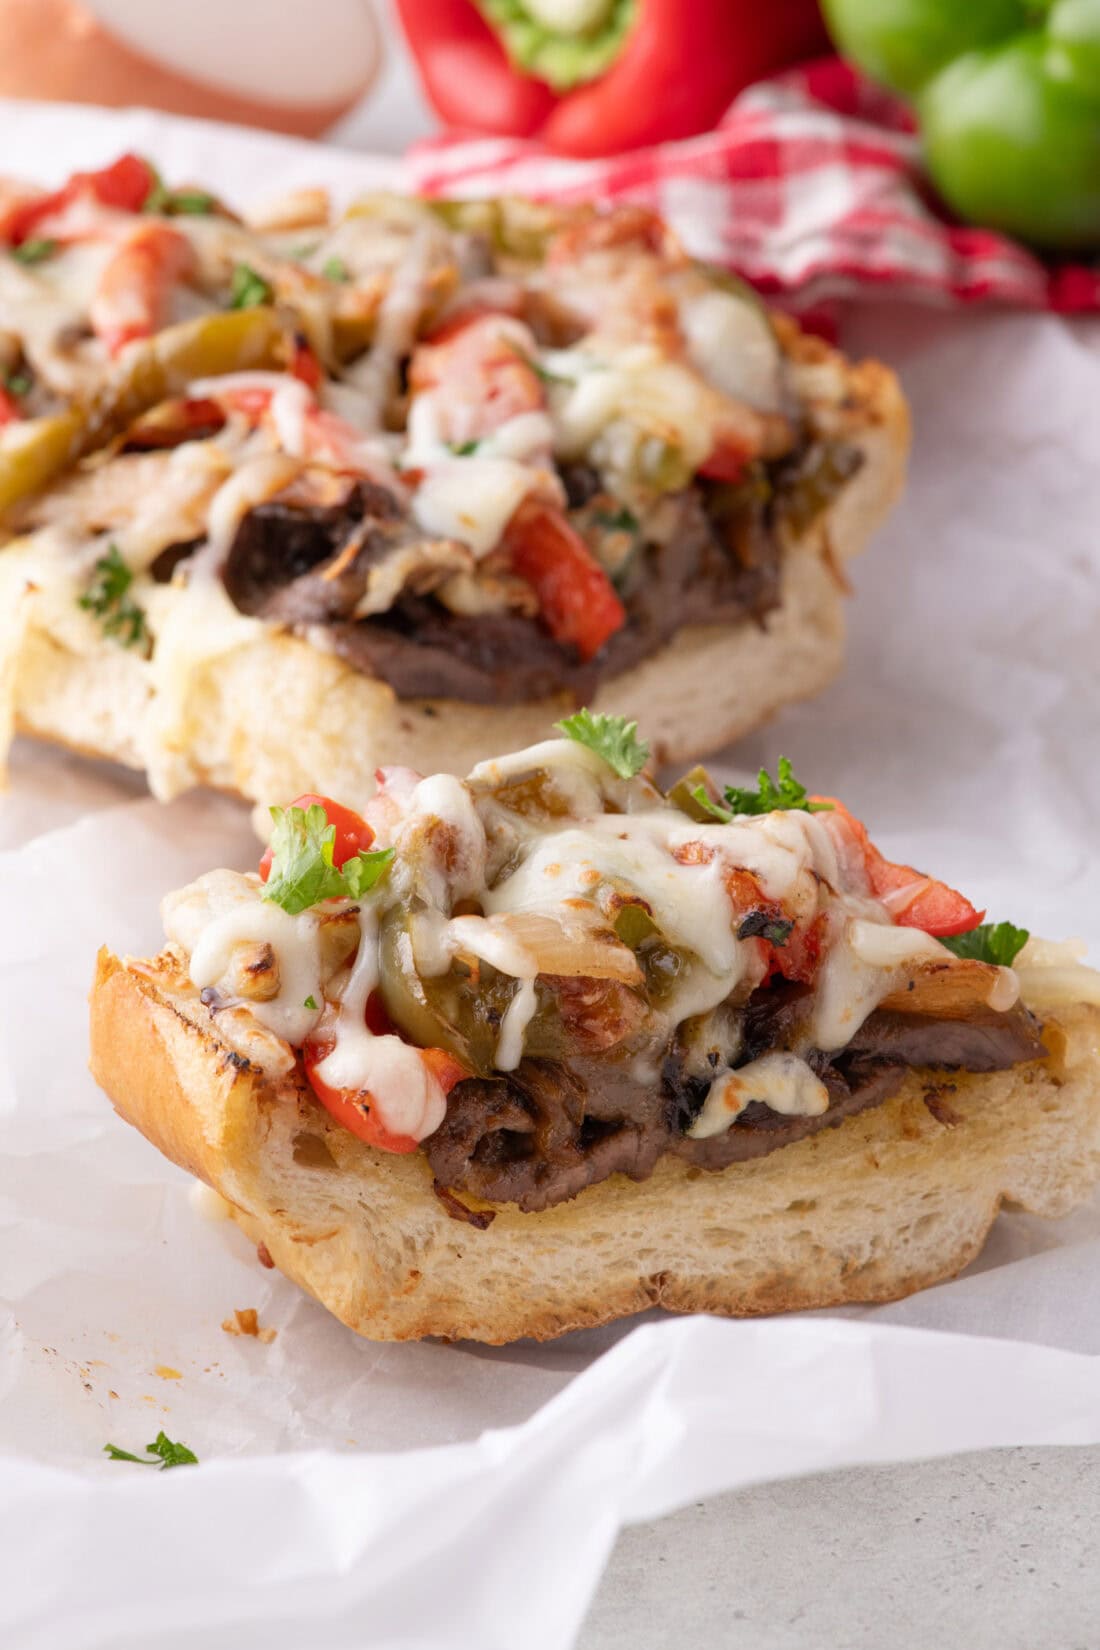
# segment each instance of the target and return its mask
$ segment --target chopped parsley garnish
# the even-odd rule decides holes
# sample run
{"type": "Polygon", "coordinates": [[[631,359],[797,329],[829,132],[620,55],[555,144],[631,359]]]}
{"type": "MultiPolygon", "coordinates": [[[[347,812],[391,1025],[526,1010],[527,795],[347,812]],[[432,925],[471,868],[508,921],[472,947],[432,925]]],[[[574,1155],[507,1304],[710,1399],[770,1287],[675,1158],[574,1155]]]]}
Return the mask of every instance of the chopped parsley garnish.
{"type": "Polygon", "coordinates": [[[785,946],[794,926],[793,920],[777,916],[765,910],[756,910],[749,913],[743,920],[738,930],[738,939],[743,940],[752,937],[760,937],[777,947],[785,946]]]}
{"type": "Polygon", "coordinates": [[[529,368],[540,382],[549,385],[560,385],[573,386],[577,380],[560,374],[556,374],[542,365],[538,359],[530,355],[523,349],[513,342],[509,341],[508,346],[521,362],[529,368]]]}
{"type": "Polygon", "coordinates": [[[28,371],[10,372],[4,376],[4,387],[8,393],[15,397],[20,398],[28,394],[32,387],[32,379],[28,371]]]}
{"type": "Polygon", "coordinates": [[[527,358],[527,363],[536,376],[542,383],[550,385],[558,385],[573,386],[576,380],[565,375],[555,373],[546,368],[537,360],[533,358],[527,358]]]}
{"type": "Polygon", "coordinates": [[[11,249],[11,257],[26,265],[36,264],[50,258],[57,251],[57,243],[54,239],[32,237],[11,249]]]}
{"type": "Polygon", "coordinates": [[[141,207],[142,213],[160,214],[166,211],[170,193],[157,170],[150,163],[145,162],[153,180],[148,193],[141,207]]]}
{"type": "Polygon", "coordinates": [[[351,278],[351,273],[343,259],[337,256],[330,256],[321,267],[321,275],[332,281],[341,283],[348,282],[351,278]]]}
{"type": "Polygon", "coordinates": [[[1000,966],[1010,967],[1030,937],[1028,930],[1016,927],[1011,922],[1003,921],[996,924],[983,924],[965,933],[941,938],[941,943],[960,958],[973,959],[1000,966]]]}
{"type": "Polygon", "coordinates": [[[290,248],[287,255],[292,259],[305,260],[312,256],[317,250],[320,244],[318,240],[299,243],[290,248]]]}
{"type": "Polygon", "coordinates": [[[481,444],[480,439],[470,439],[462,442],[451,442],[447,444],[451,452],[457,456],[469,456],[475,453],[481,444]]]}
{"type": "Polygon", "coordinates": [[[146,1456],[139,1456],[110,1443],[104,1445],[104,1450],[112,1460],[155,1466],[162,1470],[188,1464],[198,1464],[198,1458],[186,1445],[170,1440],[162,1430],[153,1442],[146,1446],[146,1456]]]}
{"type": "Polygon", "coordinates": [[[696,786],[691,793],[695,801],[716,820],[726,824],[739,815],[763,815],[773,811],[831,811],[832,804],[808,800],[806,788],[795,779],[789,759],[782,757],[778,761],[777,779],[773,779],[764,767],[759,771],[757,789],[727,786],[724,791],[725,807],[713,800],[703,785],[696,786]]]}
{"type": "Polygon", "coordinates": [[[122,558],[116,545],[110,544],[106,555],[96,561],[93,580],[86,591],[78,600],[78,605],[98,618],[105,634],[114,638],[127,647],[147,644],[148,635],[144,610],[128,597],[134,574],[122,558]]]}
{"type": "Polygon", "coordinates": [[[608,531],[636,534],[640,531],[640,520],[631,510],[624,506],[616,511],[597,510],[593,516],[596,524],[608,531]]]}
{"type": "Polygon", "coordinates": [[[637,738],[637,723],[624,718],[583,709],[555,724],[556,728],[569,738],[587,747],[603,758],[620,778],[631,779],[643,769],[650,755],[649,746],[637,738]]]}
{"type": "Polygon", "coordinates": [[[244,309],[270,303],[273,298],[273,290],[267,281],[248,264],[240,263],[234,266],[231,279],[230,307],[234,309],[244,309]]]}
{"type": "Polygon", "coordinates": [[[317,1011],[318,1005],[314,997],[311,993],[305,1000],[303,1006],[310,1011],[317,1011]]]}
{"type": "Polygon", "coordinates": [[[262,896],[294,916],[329,898],[359,899],[378,883],[393,857],[394,849],[362,850],[339,867],[334,864],[335,826],[329,823],[324,808],[312,803],[308,809],[271,807],[270,811],[274,824],[270,844],[274,858],[262,896]]]}
{"type": "Polygon", "coordinates": [[[169,201],[169,210],[175,214],[186,215],[208,215],[214,212],[216,203],[214,197],[204,191],[180,189],[172,192],[169,201]]]}

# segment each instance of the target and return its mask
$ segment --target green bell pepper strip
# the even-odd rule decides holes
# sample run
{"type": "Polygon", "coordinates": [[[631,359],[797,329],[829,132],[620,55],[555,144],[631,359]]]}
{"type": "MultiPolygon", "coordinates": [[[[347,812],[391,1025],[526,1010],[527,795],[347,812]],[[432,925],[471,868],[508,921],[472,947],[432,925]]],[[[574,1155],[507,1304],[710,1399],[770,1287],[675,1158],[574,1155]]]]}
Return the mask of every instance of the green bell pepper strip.
{"type": "Polygon", "coordinates": [[[836,44],[862,70],[912,101],[920,123],[928,172],[947,205],[962,218],[1005,232],[1052,252],[1100,248],[1100,0],[835,0],[823,0],[826,19],[836,44]]]}
{"type": "Polygon", "coordinates": [[[84,449],[85,424],[80,414],[71,410],[60,414],[7,424],[0,436],[0,519],[14,505],[43,488],[78,458],[84,449]]]}
{"type": "Polygon", "coordinates": [[[122,432],[137,416],[169,397],[183,394],[193,380],[238,371],[286,366],[289,345],[285,327],[271,307],[216,313],[168,328],[127,354],[90,402],[81,403],[60,414],[6,426],[0,441],[0,517],[22,500],[43,489],[80,458],[122,432]]]}

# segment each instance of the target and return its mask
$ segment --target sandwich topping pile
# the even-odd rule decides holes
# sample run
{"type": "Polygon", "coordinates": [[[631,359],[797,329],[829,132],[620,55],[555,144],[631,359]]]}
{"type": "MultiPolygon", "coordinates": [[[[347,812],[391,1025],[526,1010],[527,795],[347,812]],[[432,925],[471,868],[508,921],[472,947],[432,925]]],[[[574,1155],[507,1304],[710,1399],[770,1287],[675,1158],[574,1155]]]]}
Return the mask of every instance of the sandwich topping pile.
{"type": "Polygon", "coordinates": [[[50,193],[6,186],[0,194],[0,518],[10,542],[2,562],[8,617],[31,600],[75,653],[108,643],[148,659],[153,690],[166,696],[190,657],[229,649],[271,627],[304,636],[408,696],[514,704],[570,689],[579,704],[597,684],[652,654],[686,625],[763,618],[779,601],[782,552],[844,488],[861,464],[831,352],[794,359],[795,327],[769,315],[739,282],[691,261],[649,210],[366,199],[334,218],[322,191],[301,191],[266,219],[244,224],[205,189],[167,189],[147,162],[129,154],[50,193]]]}
{"type": "Polygon", "coordinates": [[[382,1151],[425,1154],[438,1190],[538,1212],[617,1172],[642,1181],[669,1152],[707,1171],[777,1150],[889,1098],[912,1067],[990,1072],[1045,1057],[1041,1025],[1022,1003],[1015,963],[1028,935],[1003,923],[990,928],[965,897],[926,875],[886,860],[840,801],[809,797],[784,763],[754,789],[719,792],[700,768],[664,795],[643,772],[647,753],[631,723],[581,712],[560,725],[563,737],[476,767],[466,780],[387,767],[362,817],[314,795],[273,811],[273,836],[258,873],[210,872],[163,904],[170,950],[151,967],[180,969],[235,1057],[327,1109],[336,1123],[382,1151]]]}

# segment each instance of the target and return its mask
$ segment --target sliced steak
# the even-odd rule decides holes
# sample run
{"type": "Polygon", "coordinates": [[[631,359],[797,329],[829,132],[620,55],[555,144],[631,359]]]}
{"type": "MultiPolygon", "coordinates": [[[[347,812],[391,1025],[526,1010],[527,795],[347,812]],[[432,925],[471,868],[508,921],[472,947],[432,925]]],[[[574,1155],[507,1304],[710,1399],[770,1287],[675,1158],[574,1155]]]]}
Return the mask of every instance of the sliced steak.
{"type": "Polygon", "coordinates": [[[929,1019],[925,1017],[878,1010],[867,1019],[845,1052],[854,1056],[899,1061],[906,1065],[985,1072],[1005,1069],[1019,1063],[1043,1057],[1047,1052],[1042,1040],[1040,1023],[1020,1004],[1003,1014],[990,1009],[961,1020],[929,1019]]]}
{"type": "MultiPolygon", "coordinates": [[[[679,1050],[670,1050],[658,1084],[639,1081],[630,1063],[577,1058],[568,1063],[525,1059],[513,1075],[465,1081],[453,1090],[444,1124],[424,1144],[434,1175],[442,1185],[496,1202],[511,1202],[528,1212],[551,1207],[616,1172],[644,1180],[666,1150],[698,1167],[714,1171],[780,1150],[885,1101],[896,1093],[910,1067],[990,1072],[1044,1056],[1040,1025],[1019,1006],[1005,1013],[985,1011],[964,1022],[878,1011],[870,1016],[849,1046],[833,1054],[811,1049],[807,1059],[829,1091],[829,1108],[819,1116],[783,1116],[759,1101],[750,1103],[726,1132],[708,1139],[692,1140],[687,1132],[701,1108],[714,1073],[687,1070],[679,1050]]],[[[757,991],[745,1012],[740,1064],[797,1041],[808,990],[783,983],[757,991]]]]}
{"type": "MultiPolygon", "coordinates": [[[[314,635],[323,626],[327,644],[359,671],[386,681],[401,698],[434,697],[486,704],[524,702],[566,693],[578,704],[591,697],[600,678],[620,674],[654,653],[687,624],[730,624],[749,617],[761,620],[779,601],[779,551],[765,495],[760,490],[717,488],[703,482],[663,502],[662,542],[641,543],[623,576],[621,593],[628,621],[592,662],[582,662],[573,647],[557,643],[537,620],[514,611],[462,616],[423,593],[439,578],[413,579],[386,610],[365,618],[354,617],[373,573],[389,558],[426,540],[387,489],[358,480],[338,503],[318,504],[288,494],[255,507],[242,519],[227,556],[222,577],[238,610],[314,635]]],[[[591,493],[594,478],[579,466],[571,475],[571,491],[580,508],[591,493]]]]}
{"type": "Polygon", "coordinates": [[[229,596],[240,611],[295,627],[347,618],[365,591],[369,569],[409,538],[409,530],[398,502],[387,489],[365,481],[356,481],[339,502],[325,505],[301,502],[288,495],[256,506],[242,518],[226,558],[222,576],[229,596]]]}
{"type": "Polygon", "coordinates": [[[616,1110],[605,1091],[599,1117],[586,1115],[588,1080],[597,1067],[525,1059],[516,1073],[497,1079],[472,1079],[458,1085],[450,1095],[445,1121],[423,1144],[434,1176],[443,1186],[497,1202],[512,1202],[525,1212],[538,1211],[571,1198],[585,1188],[619,1171],[637,1180],[648,1178],[668,1139],[660,1096],[643,1097],[636,1084],[623,1085],[623,1107],[634,1106],[638,1115],[607,1115],[616,1110]]]}
{"type": "Polygon", "coordinates": [[[471,616],[454,614],[430,598],[402,595],[389,613],[368,620],[330,625],[327,638],[333,650],[360,671],[386,681],[400,698],[434,697],[486,704],[504,704],[551,697],[565,690],[579,703],[591,696],[599,675],[599,665],[582,664],[573,649],[558,644],[534,621],[514,611],[471,616]]]}
{"type": "Polygon", "coordinates": [[[696,1141],[681,1133],[673,1138],[672,1149],[695,1166],[717,1171],[733,1163],[759,1158],[823,1130],[837,1126],[847,1118],[884,1102],[896,1092],[905,1078],[905,1066],[870,1060],[853,1062],[844,1072],[824,1061],[812,1061],[830,1093],[829,1110],[817,1116],[784,1116],[757,1102],[750,1103],[725,1133],[696,1141]]]}

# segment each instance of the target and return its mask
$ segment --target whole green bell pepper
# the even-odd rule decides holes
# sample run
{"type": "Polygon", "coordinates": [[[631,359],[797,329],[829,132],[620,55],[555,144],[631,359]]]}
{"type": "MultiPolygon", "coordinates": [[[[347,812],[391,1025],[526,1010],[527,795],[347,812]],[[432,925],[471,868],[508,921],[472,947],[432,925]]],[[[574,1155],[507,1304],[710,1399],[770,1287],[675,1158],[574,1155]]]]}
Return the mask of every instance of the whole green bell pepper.
{"type": "Polygon", "coordinates": [[[963,218],[1012,234],[1045,249],[1068,251],[1100,248],[1100,0],[823,0],[827,23],[840,50],[873,78],[912,100],[919,118],[928,171],[946,203],[963,218]]]}

